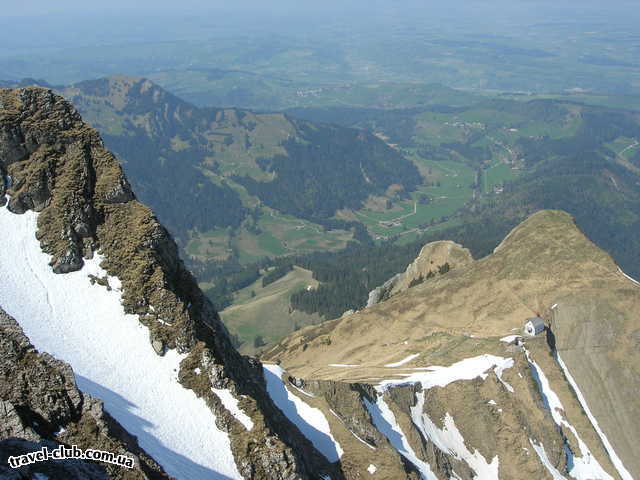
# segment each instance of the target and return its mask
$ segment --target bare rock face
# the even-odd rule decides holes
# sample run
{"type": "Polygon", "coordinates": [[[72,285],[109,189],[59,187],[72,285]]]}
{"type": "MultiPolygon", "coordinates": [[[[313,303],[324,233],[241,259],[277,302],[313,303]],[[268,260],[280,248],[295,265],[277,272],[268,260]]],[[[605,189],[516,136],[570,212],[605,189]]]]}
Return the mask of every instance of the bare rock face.
{"type": "Polygon", "coordinates": [[[18,214],[31,210],[44,213],[39,220],[39,238],[44,250],[52,255],[52,267],[57,274],[81,269],[85,252],[97,248],[96,230],[103,204],[131,201],[134,197],[115,158],[105,150],[102,141],[96,131],[85,125],[75,109],[48,90],[37,88],[26,88],[3,94],[0,100],[3,108],[0,112],[0,163],[3,175],[12,177],[12,186],[5,188],[11,197],[8,209],[18,214]]]}
{"type": "Polygon", "coordinates": [[[640,401],[630,400],[638,398],[640,383],[640,360],[638,311],[633,300],[640,297],[640,286],[628,279],[625,303],[617,305],[591,297],[577,295],[564,297],[558,301],[552,315],[552,325],[557,352],[579,386],[582,395],[590,411],[597,419],[599,426],[630,473],[635,477],[640,476],[640,460],[637,454],[640,426],[640,401]]]}
{"type": "Polygon", "coordinates": [[[451,241],[437,241],[425,245],[421,250],[418,256],[407,268],[405,272],[397,274],[382,285],[369,293],[367,307],[370,307],[410,288],[438,275],[446,273],[451,269],[462,267],[474,261],[469,250],[451,241]]]}
{"type": "Polygon", "coordinates": [[[26,474],[42,473],[55,478],[82,479],[88,478],[139,479],[156,479],[169,478],[158,464],[139,447],[135,438],[129,435],[103,408],[101,401],[80,392],[76,386],[73,372],[70,366],[46,353],[38,353],[31,344],[16,321],[0,308],[0,478],[23,478],[26,474]],[[105,463],[101,464],[82,461],[56,461],[42,462],[15,469],[8,467],[8,457],[36,451],[46,445],[50,450],[61,444],[104,450],[133,457],[138,468],[128,470],[105,463]]]}
{"type": "Polygon", "coordinates": [[[45,440],[37,441],[29,441],[17,438],[10,438],[0,442],[0,477],[6,480],[22,480],[28,478],[39,478],[35,475],[42,474],[44,478],[78,480],[107,480],[112,477],[99,465],[80,460],[65,460],[54,462],[38,463],[16,469],[11,468],[7,466],[9,457],[27,454],[38,451],[45,447],[51,450],[57,448],[60,444],[56,442],[45,440]]]}

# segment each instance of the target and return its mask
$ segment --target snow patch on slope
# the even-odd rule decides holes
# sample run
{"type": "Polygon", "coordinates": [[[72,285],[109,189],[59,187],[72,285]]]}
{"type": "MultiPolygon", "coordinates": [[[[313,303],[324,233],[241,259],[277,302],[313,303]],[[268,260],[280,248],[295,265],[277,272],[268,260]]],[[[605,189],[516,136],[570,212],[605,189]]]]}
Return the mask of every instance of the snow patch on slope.
{"type": "Polygon", "coordinates": [[[577,440],[581,456],[576,456],[576,452],[572,452],[565,444],[569,474],[578,480],[613,480],[611,476],[607,474],[592,454],[587,446],[579,436],[576,430],[563,416],[564,408],[557,394],[553,391],[547,378],[543,371],[536,362],[531,359],[528,351],[524,350],[531,367],[532,373],[541,390],[545,407],[551,411],[552,417],[556,424],[560,427],[564,426],[572,432],[577,440]]]}
{"type": "Polygon", "coordinates": [[[623,271],[619,268],[618,267],[619,272],[623,274],[625,277],[634,283],[638,285],[640,285],[640,282],[636,280],[628,275],[623,271]]]}
{"type": "Polygon", "coordinates": [[[416,358],[421,354],[417,353],[416,354],[412,354],[401,360],[397,362],[386,364],[385,367],[391,367],[389,368],[397,367],[401,366],[411,361],[416,358]]]}
{"type": "Polygon", "coordinates": [[[558,354],[557,357],[558,362],[571,386],[576,394],[581,405],[592,425],[600,437],[616,469],[623,480],[633,480],[632,476],[626,468],[617,454],[609,440],[601,429],[596,419],[590,410],[583,395],[576,382],[570,373],[567,367],[558,354]]]}
{"type": "Polygon", "coordinates": [[[509,344],[513,343],[516,339],[520,337],[520,335],[510,335],[500,339],[501,342],[509,343],[509,344]]]}
{"type": "Polygon", "coordinates": [[[389,441],[394,448],[404,457],[416,467],[420,474],[423,480],[438,480],[436,475],[432,471],[429,464],[419,459],[396,420],[395,416],[384,400],[383,394],[379,394],[375,404],[364,398],[364,403],[371,416],[375,426],[389,441]]]}
{"type": "Polygon", "coordinates": [[[495,366],[494,370],[498,379],[509,392],[513,393],[514,389],[511,385],[502,379],[502,375],[505,369],[513,367],[514,363],[513,358],[509,358],[495,366]]]}
{"type": "Polygon", "coordinates": [[[282,379],[283,369],[277,365],[263,364],[263,370],[268,392],[275,404],[298,428],[331,463],[339,460],[343,453],[342,449],[331,433],[328,421],[322,411],[310,406],[287,389],[282,379]]]}
{"type": "Polygon", "coordinates": [[[289,385],[292,387],[298,392],[308,397],[313,398],[315,397],[315,395],[307,392],[304,390],[292,384],[289,385]]]}
{"type": "Polygon", "coordinates": [[[443,429],[439,429],[424,412],[424,407],[425,399],[423,390],[417,396],[417,401],[415,406],[411,407],[411,417],[413,422],[419,430],[425,439],[432,441],[441,451],[450,455],[459,460],[465,461],[475,473],[474,478],[484,480],[499,480],[498,472],[499,468],[499,459],[496,455],[489,464],[477,448],[472,454],[466,446],[463,438],[456,426],[453,419],[449,413],[445,414],[443,429]]]}
{"type": "Polygon", "coordinates": [[[217,429],[214,416],[203,400],[177,382],[177,374],[182,356],[172,349],[160,358],[152,349],[147,328],[141,325],[136,316],[125,314],[121,305],[120,281],[110,276],[111,291],[97,284],[91,285],[88,274],[103,278],[107,273],[99,267],[100,255],[86,261],[83,270],[62,275],[54,274],[49,265],[50,257],[42,252],[35,237],[37,214],[33,212],[15,216],[5,208],[0,208],[0,229],[3,233],[0,248],[0,305],[17,320],[35,347],[69,363],[74,370],[79,389],[103,400],[106,410],[137,438],[141,447],[157,460],[169,474],[181,479],[241,478],[233,459],[227,434],[217,429]]]}
{"type": "Polygon", "coordinates": [[[542,443],[536,444],[533,440],[529,439],[532,446],[536,452],[542,463],[549,472],[553,478],[553,480],[567,480],[552,464],[547,455],[542,443]]]}
{"type": "Polygon", "coordinates": [[[465,359],[453,364],[449,367],[435,366],[427,367],[423,371],[407,374],[401,374],[399,375],[406,378],[398,379],[390,379],[382,381],[376,389],[383,391],[390,387],[399,385],[421,383],[424,389],[428,389],[436,386],[444,387],[453,382],[461,380],[471,380],[477,377],[486,379],[488,375],[486,371],[493,368],[500,381],[502,381],[501,376],[504,369],[511,368],[514,363],[513,358],[505,358],[487,354],[484,354],[479,356],[465,359]]]}
{"type": "Polygon", "coordinates": [[[498,479],[499,460],[497,456],[489,463],[477,450],[472,454],[464,445],[464,440],[455,426],[451,417],[442,432],[424,415],[425,419],[421,419],[424,402],[424,391],[434,387],[443,387],[460,380],[471,380],[478,377],[486,379],[488,375],[487,371],[493,369],[498,379],[509,391],[514,392],[513,387],[501,379],[503,371],[514,366],[514,359],[485,354],[480,356],[464,359],[448,367],[436,366],[415,368],[418,372],[398,375],[405,378],[384,380],[377,385],[378,399],[376,404],[364,401],[374,421],[375,426],[387,437],[396,450],[416,466],[424,479],[436,478],[428,464],[418,458],[414,452],[383,397],[385,391],[394,386],[421,383],[422,389],[417,395],[417,405],[411,408],[413,422],[425,438],[435,442],[434,438],[443,440],[441,450],[467,462],[478,475],[479,479],[498,479]]]}
{"type": "Polygon", "coordinates": [[[216,394],[226,409],[248,430],[251,431],[254,425],[250,417],[245,414],[239,406],[238,399],[232,395],[228,389],[221,389],[211,388],[211,391],[216,394]]]}

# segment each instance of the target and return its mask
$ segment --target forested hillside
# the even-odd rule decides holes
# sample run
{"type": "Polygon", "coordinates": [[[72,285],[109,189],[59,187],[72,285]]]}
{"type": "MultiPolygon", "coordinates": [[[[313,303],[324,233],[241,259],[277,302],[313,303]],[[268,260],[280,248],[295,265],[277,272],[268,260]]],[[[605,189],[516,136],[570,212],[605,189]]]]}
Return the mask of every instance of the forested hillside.
{"type": "Polygon", "coordinates": [[[194,257],[223,259],[236,254],[243,262],[285,254],[343,248],[353,237],[354,222],[330,218],[340,209],[359,208],[370,195],[383,195],[392,184],[402,192],[410,192],[423,181],[415,165],[374,135],[359,130],[295,120],[282,113],[256,113],[237,109],[197,108],[181,100],[147,80],[118,76],[92,81],[86,81],[60,90],[79,109],[85,119],[101,131],[107,145],[122,158],[128,175],[141,200],[149,204],[194,257]],[[329,233],[322,225],[336,231],[329,233]]]}
{"type": "Polygon", "coordinates": [[[270,206],[280,211],[308,219],[324,219],[333,216],[338,210],[346,208],[359,209],[369,195],[383,194],[390,185],[389,179],[402,186],[402,190],[412,191],[423,182],[416,167],[395,150],[390,150],[382,141],[370,141],[370,134],[360,131],[332,126],[320,127],[304,122],[297,130],[298,136],[282,143],[288,155],[277,155],[271,158],[261,158],[257,162],[264,171],[276,173],[272,182],[260,182],[248,176],[234,178],[240,183],[246,186],[249,192],[257,196],[270,206]]]}

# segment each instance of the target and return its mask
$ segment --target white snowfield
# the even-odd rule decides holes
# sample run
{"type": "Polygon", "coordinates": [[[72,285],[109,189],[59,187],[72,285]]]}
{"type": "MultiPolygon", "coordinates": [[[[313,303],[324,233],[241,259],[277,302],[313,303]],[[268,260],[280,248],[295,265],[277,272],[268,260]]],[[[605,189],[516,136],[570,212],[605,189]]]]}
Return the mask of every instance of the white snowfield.
{"type": "Polygon", "coordinates": [[[554,480],[567,480],[553,465],[549,459],[542,443],[536,444],[532,439],[528,439],[540,459],[542,463],[549,472],[554,480]]]}
{"type": "Polygon", "coordinates": [[[376,403],[372,403],[364,398],[364,403],[372,418],[374,425],[389,441],[394,448],[399,453],[415,466],[419,472],[423,480],[438,480],[437,476],[432,471],[429,464],[418,457],[413,449],[399,424],[397,422],[395,416],[384,400],[383,394],[379,394],[376,403]]]}
{"type": "Polygon", "coordinates": [[[571,452],[571,450],[565,445],[565,452],[567,456],[567,462],[569,466],[569,475],[578,480],[613,480],[611,476],[603,469],[596,459],[591,453],[588,447],[581,438],[576,430],[563,416],[564,408],[557,394],[553,391],[547,378],[542,369],[530,357],[529,352],[525,350],[533,375],[541,390],[545,407],[550,410],[552,417],[556,424],[560,427],[564,426],[572,432],[578,442],[580,452],[571,452]],[[576,455],[580,453],[581,457],[576,455]]]}
{"type": "Polygon", "coordinates": [[[211,388],[211,391],[216,394],[226,409],[249,431],[253,429],[254,424],[250,417],[239,407],[239,403],[237,398],[233,396],[231,392],[227,389],[221,389],[211,388]]]}
{"type": "Polygon", "coordinates": [[[398,367],[410,362],[411,361],[421,355],[418,353],[414,354],[412,354],[401,360],[397,362],[386,364],[385,367],[393,368],[394,367],[398,367]]]}
{"type": "Polygon", "coordinates": [[[201,399],[178,383],[176,377],[182,356],[172,349],[160,358],[152,349],[147,328],[140,324],[136,316],[124,314],[118,280],[110,277],[112,292],[97,284],[91,285],[87,274],[103,277],[107,274],[99,266],[99,255],[88,261],[81,271],[60,275],[54,274],[49,264],[50,257],[43,253],[35,237],[37,213],[31,212],[16,216],[4,208],[0,208],[0,229],[2,233],[0,248],[0,305],[19,322],[25,333],[36,348],[70,364],[74,370],[79,389],[105,401],[105,409],[138,439],[140,446],[159,462],[169,474],[179,479],[241,479],[231,452],[228,435],[216,428],[214,415],[201,399]]]}
{"type": "Polygon", "coordinates": [[[271,364],[263,364],[264,377],[267,385],[267,391],[275,404],[291,422],[295,424],[303,435],[309,439],[317,449],[331,462],[335,462],[339,460],[343,453],[341,446],[334,438],[331,433],[328,421],[322,411],[307,404],[300,398],[289,391],[282,379],[283,370],[279,365],[271,364]]]}

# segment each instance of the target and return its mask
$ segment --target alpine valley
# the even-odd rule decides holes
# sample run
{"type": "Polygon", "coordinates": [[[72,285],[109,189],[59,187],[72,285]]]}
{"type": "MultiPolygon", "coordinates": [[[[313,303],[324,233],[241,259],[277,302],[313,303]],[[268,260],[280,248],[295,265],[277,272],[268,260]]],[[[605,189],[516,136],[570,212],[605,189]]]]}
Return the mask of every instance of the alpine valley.
{"type": "MultiPolygon", "coordinates": [[[[176,240],[183,258],[207,295],[221,311],[234,343],[244,353],[255,354],[302,327],[338,317],[345,311],[364,308],[369,292],[406,268],[428,241],[453,240],[468,248],[475,259],[486,257],[516,225],[540,209],[560,209],[571,213],[580,229],[632,276],[639,276],[640,236],[640,176],[639,161],[640,121],[635,111],[577,103],[569,97],[553,99],[487,97],[431,84],[429,100],[413,108],[311,107],[279,112],[256,112],[234,108],[193,107],[147,79],[120,75],[54,88],[77,108],[86,121],[100,131],[107,147],[118,155],[138,197],[151,207],[176,240]]],[[[24,79],[20,84],[45,84],[42,80],[24,79]]]]}
{"type": "MultiPolygon", "coordinates": [[[[231,110],[198,110],[176,100],[151,117],[143,104],[120,103],[128,90],[138,89],[158,105],[164,93],[145,81],[108,80],[94,83],[84,108],[100,103],[107,85],[123,95],[109,99],[114,108],[130,112],[126,125],[101,114],[100,119],[123,131],[119,151],[129,165],[135,161],[127,148],[126,133],[132,126],[150,134],[171,124],[175,132],[169,144],[148,143],[153,160],[131,168],[148,169],[131,186],[117,159],[69,102],[46,87],[0,89],[0,474],[3,478],[356,479],[638,479],[640,359],[640,285],[584,235],[569,213],[541,209],[513,228],[495,249],[477,261],[465,247],[447,240],[425,245],[406,269],[371,293],[366,309],[301,329],[266,350],[260,360],[239,354],[215,309],[184,265],[172,236],[133,192],[165,198],[153,206],[174,231],[181,220],[161,208],[162,202],[183,202],[182,216],[198,231],[224,224],[226,212],[246,212],[251,201],[263,216],[286,214],[320,226],[330,221],[338,210],[355,210],[375,196],[407,196],[417,188],[417,167],[379,139],[358,130],[310,123],[273,113],[280,127],[277,145],[267,143],[276,133],[264,133],[267,115],[231,110]],[[8,457],[62,444],[102,449],[134,458],[132,469],[81,459],[8,467],[8,457]],[[192,197],[179,193],[178,154],[195,148],[211,151],[212,160],[190,164],[192,197]],[[357,169],[344,184],[333,169],[323,173],[323,158],[357,169]],[[528,317],[541,317],[545,329],[536,336],[519,336],[528,317]],[[188,202],[199,202],[211,224],[199,227],[188,202]],[[199,128],[197,136],[179,129],[185,118],[199,128]],[[316,186],[304,173],[305,168],[329,183],[316,186]],[[305,184],[305,202],[295,203],[297,184],[305,184]],[[331,147],[316,148],[315,138],[331,136],[331,147]],[[277,184],[281,197],[270,197],[267,183],[277,184]],[[284,160],[296,153],[302,171],[284,160]],[[253,149],[271,148],[270,154],[247,155],[253,149]],[[239,124],[256,135],[233,133],[239,124]],[[317,200],[327,208],[311,208],[317,200]]],[[[357,227],[348,222],[342,234],[357,235],[357,227]]]]}

